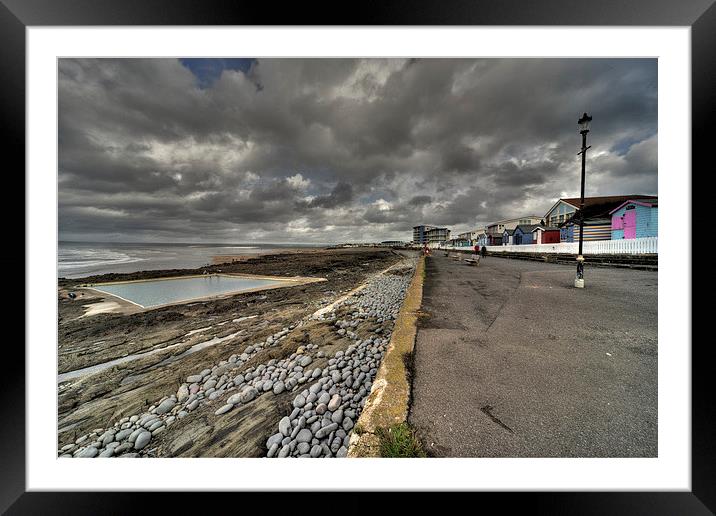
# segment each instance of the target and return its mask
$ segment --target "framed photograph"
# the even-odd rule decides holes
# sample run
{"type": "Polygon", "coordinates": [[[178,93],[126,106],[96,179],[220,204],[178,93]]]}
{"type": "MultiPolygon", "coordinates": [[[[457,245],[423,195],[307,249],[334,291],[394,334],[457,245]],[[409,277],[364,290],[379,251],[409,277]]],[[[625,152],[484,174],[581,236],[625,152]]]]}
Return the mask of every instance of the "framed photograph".
{"type": "Polygon", "coordinates": [[[10,349],[3,397],[1,509],[9,514],[123,512],[137,491],[518,491],[533,512],[711,514],[716,508],[709,374],[713,369],[703,346],[693,346],[691,300],[691,166],[707,151],[714,105],[716,10],[711,1],[605,3],[595,9],[558,2],[395,2],[363,9],[347,20],[318,5],[284,10],[210,2],[77,2],[1,0],[0,9],[7,152],[25,173],[25,349],[10,349]]]}

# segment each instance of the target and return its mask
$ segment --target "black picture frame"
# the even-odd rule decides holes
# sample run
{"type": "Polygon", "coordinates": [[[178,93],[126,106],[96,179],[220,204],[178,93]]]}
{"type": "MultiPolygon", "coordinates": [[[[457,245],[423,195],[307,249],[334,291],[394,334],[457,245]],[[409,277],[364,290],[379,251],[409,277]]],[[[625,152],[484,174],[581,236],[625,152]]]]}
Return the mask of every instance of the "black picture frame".
{"type": "MultiPolygon", "coordinates": [[[[5,163],[13,163],[6,170],[6,180],[17,182],[6,189],[6,196],[24,200],[25,184],[17,171],[25,170],[25,29],[30,26],[101,25],[513,25],[690,26],[692,41],[692,146],[693,170],[705,163],[714,131],[712,122],[716,109],[716,6],[712,0],[604,0],[597,2],[506,0],[412,0],[363,2],[348,9],[342,3],[321,1],[275,5],[271,3],[207,0],[0,0],[0,58],[2,74],[0,102],[5,163]]],[[[692,346],[692,492],[627,492],[480,494],[498,503],[523,504],[530,513],[606,514],[710,514],[716,511],[716,467],[713,388],[710,381],[716,371],[708,352],[709,338],[692,346]]],[[[125,514],[133,507],[146,507],[148,494],[112,493],[25,492],[25,356],[21,347],[6,344],[0,405],[0,511],[9,514],[125,514]]],[[[7,282],[12,293],[25,292],[18,270],[23,267],[23,282],[28,273],[23,244],[23,257],[2,258],[7,270],[14,272],[7,282]]],[[[161,497],[165,513],[179,506],[184,514],[200,499],[195,496],[174,494],[161,497]]],[[[7,231],[15,249],[25,242],[25,226],[14,218],[7,231]]],[[[679,245],[695,234],[695,223],[680,236],[679,245]]],[[[421,503],[422,497],[414,495],[400,504],[421,503]]],[[[696,222],[697,212],[690,206],[683,209],[696,222]]],[[[691,346],[691,341],[670,344],[691,346]]],[[[244,504],[252,498],[242,493],[244,504]]],[[[361,498],[370,505],[372,498],[361,498]]],[[[703,173],[711,173],[712,164],[703,173]]]]}

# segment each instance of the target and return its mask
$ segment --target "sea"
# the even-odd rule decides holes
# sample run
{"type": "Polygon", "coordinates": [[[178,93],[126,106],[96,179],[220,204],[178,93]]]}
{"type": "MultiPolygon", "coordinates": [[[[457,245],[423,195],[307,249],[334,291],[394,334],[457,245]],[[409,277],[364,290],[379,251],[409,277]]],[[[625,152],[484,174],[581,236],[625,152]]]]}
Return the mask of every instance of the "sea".
{"type": "Polygon", "coordinates": [[[58,278],[78,278],[92,275],[110,273],[128,273],[149,270],[195,268],[211,264],[214,255],[246,255],[300,248],[323,247],[329,244],[266,244],[262,243],[232,244],[159,243],[155,244],[140,243],[73,242],[62,241],[58,242],[58,278]]]}

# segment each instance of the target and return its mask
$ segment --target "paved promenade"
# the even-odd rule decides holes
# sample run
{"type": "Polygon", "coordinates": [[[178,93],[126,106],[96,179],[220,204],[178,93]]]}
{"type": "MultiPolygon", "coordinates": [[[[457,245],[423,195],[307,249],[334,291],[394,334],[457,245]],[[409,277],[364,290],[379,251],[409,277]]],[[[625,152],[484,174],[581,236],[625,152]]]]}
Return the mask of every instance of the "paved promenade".
{"type": "Polygon", "coordinates": [[[416,339],[412,404],[409,418],[430,455],[453,457],[648,457],[657,456],[657,272],[585,267],[586,289],[573,289],[575,267],[486,256],[478,268],[436,253],[427,259],[422,312],[416,339]]]}

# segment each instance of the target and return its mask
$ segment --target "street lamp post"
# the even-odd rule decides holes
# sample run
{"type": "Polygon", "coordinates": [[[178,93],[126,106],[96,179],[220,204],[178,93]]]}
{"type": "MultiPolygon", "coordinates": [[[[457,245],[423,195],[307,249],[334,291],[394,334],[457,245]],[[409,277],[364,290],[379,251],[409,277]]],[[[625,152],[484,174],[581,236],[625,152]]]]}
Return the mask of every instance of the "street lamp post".
{"type": "Polygon", "coordinates": [[[582,147],[580,153],[582,158],[581,163],[581,190],[579,212],[578,211],[579,221],[579,243],[577,261],[577,271],[574,284],[576,288],[584,288],[584,267],[583,244],[584,214],[585,178],[586,151],[591,147],[586,146],[587,135],[592,118],[585,112],[582,117],[578,120],[582,137],[582,147]]]}

